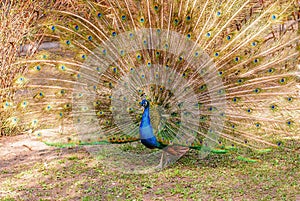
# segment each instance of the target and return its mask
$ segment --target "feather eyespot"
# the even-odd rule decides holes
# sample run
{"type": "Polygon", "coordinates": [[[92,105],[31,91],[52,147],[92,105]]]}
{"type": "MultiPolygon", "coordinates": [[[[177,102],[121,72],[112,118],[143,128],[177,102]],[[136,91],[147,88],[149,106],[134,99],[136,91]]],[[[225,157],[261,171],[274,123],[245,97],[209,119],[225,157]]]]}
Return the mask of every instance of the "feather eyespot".
{"type": "Polygon", "coordinates": [[[270,108],[273,112],[274,111],[278,108],[277,105],[273,104],[270,106],[270,108]]]}
{"type": "Polygon", "coordinates": [[[261,91],[261,89],[257,88],[253,90],[255,93],[260,93],[261,91]]]}
{"type": "Polygon", "coordinates": [[[240,61],[240,57],[235,57],[234,60],[235,62],[239,62],[240,61]]]}
{"type": "Polygon", "coordinates": [[[285,84],[286,82],[286,78],[282,78],[279,80],[280,84],[285,84]]]}
{"type": "Polygon", "coordinates": [[[123,56],[125,55],[125,51],[124,50],[120,50],[120,55],[123,56]]]}
{"type": "Polygon", "coordinates": [[[259,62],[259,59],[257,58],[253,60],[253,63],[256,64],[259,62]]]}
{"type": "Polygon", "coordinates": [[[271,17],[272,20],[275,20],[279,17],[275,14],[272,14],[271,17]]]}
{"type": "Polygon", "coordinates": [[[159,10],[159,7],[156,3],[156,5],[154,5],[154,10],[157,11],[159,10]]]}
{"type": "Polygon", "coordinates": [[[200,86],[200,90],[205,90],[206,89],[206,85],[205,84],[200,86]]]}
{"type": "Polygon", "coordinates": [[[175,26],[179,24],[179,22],[178,18],[175,18],[173,22],[175,26]]]}
{"type": "Polygon", "coordinates": [[[38,71],[42,70],[40,69],[42,68],[38,65],[34,68],[38,71]]]}
{"type": "Polygon", "coordinates": [[[254,41],[251,43],[251,46],[255,47],[256,45],[257,47],[258,42],[254,41]]]}
{"type": "Polygon", "coordinates": [[[225,92],[225,90],[223,89],[219,89],[218,92],[218,94],[224,94],[225,92]]]}
{"type": "Polygon", "coordinates": [[[240,84],[244,82],[244,80],[243,79],[239,79],[236,81],[240,84]]]}

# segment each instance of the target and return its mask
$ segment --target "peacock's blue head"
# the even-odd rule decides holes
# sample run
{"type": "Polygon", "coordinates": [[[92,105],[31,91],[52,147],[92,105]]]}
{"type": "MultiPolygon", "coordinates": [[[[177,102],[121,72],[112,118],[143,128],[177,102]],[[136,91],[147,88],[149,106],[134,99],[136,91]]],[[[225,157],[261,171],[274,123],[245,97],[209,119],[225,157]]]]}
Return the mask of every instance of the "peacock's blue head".
{"type": "Polygon", "coordinates": [[[149,101],[148,101],[145,99],[143,99],[139,104],[145,108],[145,110],[148,106],[149,108],[149,101]]]}

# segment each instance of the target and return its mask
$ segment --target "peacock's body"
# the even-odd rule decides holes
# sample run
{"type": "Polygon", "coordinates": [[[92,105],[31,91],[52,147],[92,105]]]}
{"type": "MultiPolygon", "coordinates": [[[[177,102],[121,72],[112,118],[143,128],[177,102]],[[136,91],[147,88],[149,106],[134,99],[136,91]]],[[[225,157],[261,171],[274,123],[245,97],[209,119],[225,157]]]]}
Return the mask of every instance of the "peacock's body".
{"type": "MultiPolygon", "coordinates": [[[[4,101],[3,110],[11,110],[12,114],[7,123],[10,127],[19,126],[31,131],[39,138],[49,144],[54,145],[83,144],[97,145],[103,150],[107,143],[119,144],[141,140],[146,147],[163,149],[169,155],[180,157],[190,148],[198,149],[205,153],[209,150],[215,152],[224,151],[233,146],[246,147],[259,150],[281,146],[294,149],[300,136],[299,67],[299,2],[291,0],[272,1],[252,0],[190,0],[186,1],[180,0],[144,0],[111,0],[107,1],[82,1],[67,4],[52,3],[56,10],[45,11],[40,29],[44,30],[44,41],[50,42],[54,48],[38,52],[33,59],[20,60],[16,65],[28,65],[28,71],[15,79],[16,99],[4,101]],[[144,107],[144,112],[139,104],[141,100],[144,107]],[[145,95],[142,101],[141,94],[145,95]]],[[[151,157],[147,153],[144,157],[132,155],[131,161],[143,163],[151,157]]]]}
{"type": "Polygon", "coordinates": [[[161,148],[163,147],[157,140],[153,132],[153,129],[151,124],[150,115],[150,108],[149,103],[145,98],[140,104],[145,108],[142,116],[141,123],[139,129],[139,131],[141,142],[144,145],[148,148],[152,149],[155,148],[161,148]]]}

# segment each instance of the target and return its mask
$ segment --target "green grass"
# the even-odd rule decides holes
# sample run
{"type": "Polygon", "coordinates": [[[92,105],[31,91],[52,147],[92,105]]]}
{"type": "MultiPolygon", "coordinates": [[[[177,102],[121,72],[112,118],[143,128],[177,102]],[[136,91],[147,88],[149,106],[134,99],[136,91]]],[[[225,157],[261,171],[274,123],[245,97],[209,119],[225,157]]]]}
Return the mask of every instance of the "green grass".
{"type": "Polygon", "coordinates": [[[299,199],[300,191],[299,183],[300,179],[300,154],[278,150],[258,155],[255,163],[244,160],[238,160],[238,153],[212,154],[204,159],[199,160],[196,149],[191,151],[176,163],[162,171],[149,174],[126,174],[109,170],[101,160],[96,160],[83,149],[72,148],[69,152],[56,159],[40,161],[26,164],[16,164],[12,167],[1,168],[0,200],[80,200],[84,201],[93,200],[294,200],[299,199]]]}

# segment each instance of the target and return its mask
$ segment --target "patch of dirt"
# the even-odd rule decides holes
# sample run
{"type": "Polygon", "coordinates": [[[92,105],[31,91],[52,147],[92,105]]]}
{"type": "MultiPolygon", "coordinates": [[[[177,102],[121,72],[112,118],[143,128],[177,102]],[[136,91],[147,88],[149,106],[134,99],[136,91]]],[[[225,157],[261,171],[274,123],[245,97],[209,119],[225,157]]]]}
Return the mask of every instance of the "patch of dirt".
{"type": "Polygon", "coordinates": [[[51,152],[56,148],[46,146],[44,143],[38,141],[34,141],[29,137],[25,135],[18,135],[20,136],[8,137],[1,137],[0,140],[0,169],[3,168],[10,167],[23,163],[25,163],[37,161],[43,158],[47,152],[51,152]]]}
{"type": "MultiPolygon", "coordinates": [[[[49,161],[54,159],[61,158],[65,155],[79,151],[75,148],[69,148],[61,149],[45,145],[43,142],[37,141],[32,139],[26,135],[18,135],[20,136],[6,137],[0,137],[0,170],[3,169],[12,168],[16,166],[19,166],[23,164],[27,164],[39,162],[44,161],[49,161]]],[[[0,174],[0,178],[2,177],[0,174]]]]}
{"type": "MultiPolygon", "coordinates": [[[[17,200],[37,200],[41,198],[48,200],[60,200],[57,198],[65,194],[65,188],[43,189],[42,182],[50,186],[59,183],[54,179],[49,179],[49,175],[43,175],[43,172],[39,172],[42,170],[34,170],[36,165],[45,166],[46,171],[51,162],[65,159],[69,159],[69,162],[61,164],[56,162],[52,168],[57,167],[57,170],[61,171],[66,175],[68,168],[72,167],[72,157],[76,156],[79,159],[89,157],[89,153],[82,147],[64,148],[57,148],[48,146],[41,142],[32,139],[26,135],[18,135],[20,136],[8,137],[0,137],[0,200],[7,197],[16,199],[17,200]],[[26,170],[34,172],[26,174],[26,170]],[[14,187],[8,187],[8,184],[14,187]],[[18,185],[15,187],[16,181],[18,185]]],[[[79,180],[81,175],[78,175],[64,178],[63,182],[70,185],[79,180]]],[[[54,176],[52,170],[50,168],[50,176],[54,176]]],[[[80,198],[76,199],[71,198],[68,200],[80,200],[80,198]]],[[[78,194],[74,193],[74,197],[78,194]]]]}

